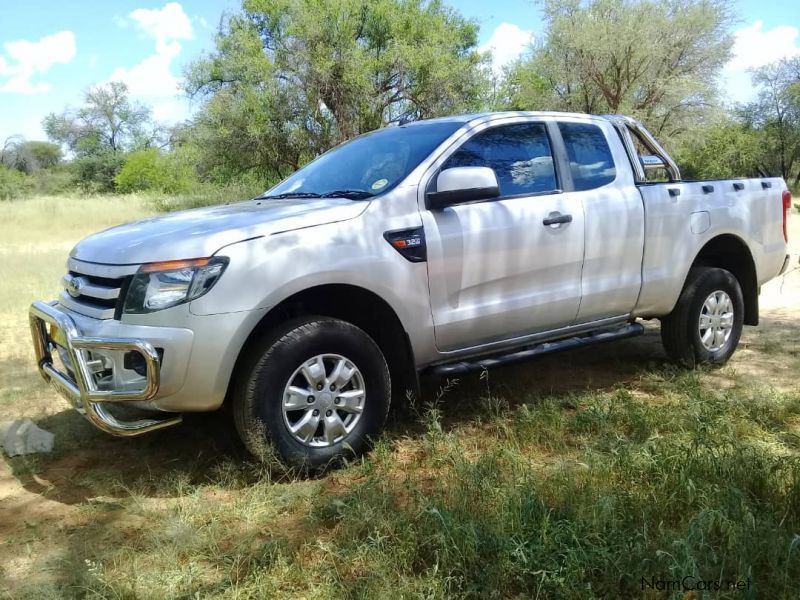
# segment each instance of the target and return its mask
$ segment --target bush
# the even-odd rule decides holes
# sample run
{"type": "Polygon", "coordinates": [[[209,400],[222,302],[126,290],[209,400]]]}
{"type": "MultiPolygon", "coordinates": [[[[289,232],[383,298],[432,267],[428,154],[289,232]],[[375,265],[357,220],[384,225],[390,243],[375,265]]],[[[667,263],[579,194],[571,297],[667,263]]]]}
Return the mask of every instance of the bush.
{"type": "Polygon", "coordinates": [[[676,153],[676,158],[685,179],[720,179],[756,176],[762,155],[761,133],[740,124],[726,124],[707,127],[698,133],[696,138],[684,144],[676,153]]]}
{"type": "Polygon", "coordinates": [[[157,212],[169,212],[235,202],[250,199],[262,193],[265,189],[264,187],[245,180],[222,184],[204,182],[193,184],[190,190],[176,194],[151,194],[150,199],[150,204],[157,212]]]}
{"type": "Polygon", "coordinates": [[[35,190],[37,194],[48,195],[63,194],[73,191],[76,183],[75,174],[69,169],[61,167],[55,167],[53,168],[41,169],[36,172],[33,177],[35,184],[35,190]]]}
{"type": "Polygon", "coordinates": [[[127,157],[122,168],[115,178],[116,190],[123,193],[139,191],[156,191],[172,194],[188,191],[194,182],[194,174],[190,165],[183,157],[176,153],[164,154],[155,149],[147,149],[130,153],[127,157]]]}
{"type": "Polygon", "coordinates": [[[85,191],[94,192],[110,192],[115,190],[115,178],[122,168],[125,158],[123,154],[109,151],[96,154],[89,154],[76,159],[73,164],[79,184],[85,191]]]}
{"type": "Polygon", "coordinates": [[[0,200],[13,200],[28,195],[34,190],[35,184],[34,179],[15,169],[10,169],[4,166],[0,165],[0,200]]]}

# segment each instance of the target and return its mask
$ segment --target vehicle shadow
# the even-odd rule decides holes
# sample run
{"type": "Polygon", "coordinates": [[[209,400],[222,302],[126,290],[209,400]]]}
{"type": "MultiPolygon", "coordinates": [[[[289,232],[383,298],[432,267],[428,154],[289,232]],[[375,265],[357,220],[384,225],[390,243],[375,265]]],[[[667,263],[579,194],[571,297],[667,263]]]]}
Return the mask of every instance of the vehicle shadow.
{"type": "MultiPolygon", "coordinates": [[[[97,497],[123,498],[133,493],[159,499],[180,496],[181,484],[222,483],[229,488],[249,485],[266,476],[277,483],[290,480],[298,474],[288,473],[277,466],[256,464],[240,441],[227,410],[206,414],[185,415],[180,426],[133,438],[114,438],[96,430],[74,410],[67,409],[38,420],[37,425],[56,434],[56,448],[54,454],[31,457],[4,458],[13,476],[27,491],[57,502],[70,505],[81,504],[97,497]],[[238,465],[236,478],[231,479],[227,470],[219,468],[225,463],[238,465]]],[[[648,327],[644,335],[637,338],[544,356],[531,361],[497,368],[489,372],[488,381],[479,374],[471,374],[451,383],[450,392],[439,394],[443,381],[423,380],[422,398],[414,400],[414,406],[397,406],[390,412],[388,431],[390,437],[419,434],[423,429],[419,413],[438,396],[443,425],[447,428],[462,424],[480,412],[480,399],[489,394],[502,397],[509,406],[535,402],[541,396],[563,396],[586,390],[602,391],[631,384],[645,371],[666,363],[657,328],[648,327]]]]}
{"type": "MultiPolygon", "coordinates": [[[[38,419],[39,426],[56,434],[56,449],[53,454],[30,457],[4,458],[13,476],[27,491],[63,504],[77,505],[98,497],[125,498],[134,493],[152,498],[178,498],[186,485],[219,484],[228,489],[244,488],[267,477],[278,485],[309,474],[286,471],[275,462],[264,465],[254,460],[241,443],[230,415],[225,409],[214,413],[184,415],[184,422],[176,427],[133,438],[115,438],[96,430],[74,410],[69,409],[38,419]]],[[[491,369],[483,378],[479,372],[451,381],[445,394],[440,392],[446,380],[423,379],[422,398],[396,404],[390,413],[387,431],[391,439],[421,435],[425,429],[423,413],[435,401],[445,430],[463,425],[486,411],[486,397],[500,398],[509,409],[526,403],[534,406],[543,396],[557,399],[584,392],[604,392],[636,386],[643,376],[670,364],[661,344],[658,324],[647,324],[643,336],[541,356],[530,361],[491,369]]],[[[748,327],[732,364],[738,373],[779,384],[781,375],[776,350],[797,352],[797,321],[792,314],[765,318],[758,329],[748,327]]],[[[729,378],[722,373],[710,372],[710,378],[729,378]]],[[[14,518],[5,506],[5,518],[14,518]]]]}
{"type": "MultiPolygon", "coordinates": [[[[34,528],[48,535],[39,542],[60,549],[64,570],[83,565],[87,540],[101,544],[119,529],[138,531],[141,504],[160,512],[194,491],[194,486],[210,486],[209,499],[229,492],[233,498],[266,481],[269,486],[291,484],[308,475],[287,472],[276,464],[263,465],[248,456],[226,411],[186,416],[182,425],[137,438],[117,439],[97,431],[73,410],[66,409],[37,420],[38,425],[57,434],[54,454],[0,460],[0,539],[21,540],[34,528]]],[[[487,414],[486,396],[501,397],[508,418],[514,419],[514,407],[527,403],[533,410],[541,399],[566,399],[578,393],[606,393],[620,388],[637,389],[648,375],[672,368],[663,350],[657,325],[648,324],[640,337],[543,356],[528,362],[493,369],[485,379],[478,374],[464,376],[439,398],[437,409],[444,431],[480,422],[487,414]]],[[[708,372],[703,376],[731,380],[734,372],[771,385],[785,376],[791,389],[797,389],[785,364],[786,353],[800,357],[800,347],[797,337],[798,317],[789,313],[765,317],[760,328],[747,328],[731,368],[708,372]]],[[[443,381],[425,381],[421,397],[413,407],[398,405],[391,412],[387,435],[392,445],[421,438],[426,432],[425,406],[436,399],[443,381]]],[[[32,394],[50,393],[46,388],[31,377],[32,394]]],[[[323,485],[340,486],[343,480],[334,473],[323,485]]],[[[9,542],[6,554],[17,552],[18,544],[9,542]]]]}
{"type": "Polygon", "coordinates": [[[601,392],[632,385],[646,372],[670,364],[661,344],[658,326],[647,325],[644,334],[638,337],[544,355],[529,361],[498,367],[484,373],[472,373],[450,382],[449,390],[442,395],[440,391],[447,385],[447,381],[426,380],[423,390],[422,405],[441,395],[440,407],[444,428],[454,427],[483,410],[482,402],[490,396],[501,399],[510,408],[527,403],[534,404],[542,397],[564,397],[577,393],[589,391],[601,392]]]}

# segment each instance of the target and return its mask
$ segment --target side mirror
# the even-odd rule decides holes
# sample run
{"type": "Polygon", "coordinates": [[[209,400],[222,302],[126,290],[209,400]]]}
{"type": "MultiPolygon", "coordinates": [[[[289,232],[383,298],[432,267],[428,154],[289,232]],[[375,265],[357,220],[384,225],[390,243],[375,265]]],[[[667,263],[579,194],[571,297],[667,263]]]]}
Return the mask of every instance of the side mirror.
{"type": "Polygon", "coordinates": [[[429,209],[440,209],[450,205],[499,197],[500,193],[499,186],[495,173],[490,167],[454,167],[440,172],[437,178],[435,192],[427,192],[426,197],[426,204],[429,209]]]}
{"type": "Polygon", "coordinates": [[[655,155],[644,155],[640,157],[641,163],[645,171],[655,171],[661,169],[667,170],[667,165],[665,161],[660,157],[655,155]]]}

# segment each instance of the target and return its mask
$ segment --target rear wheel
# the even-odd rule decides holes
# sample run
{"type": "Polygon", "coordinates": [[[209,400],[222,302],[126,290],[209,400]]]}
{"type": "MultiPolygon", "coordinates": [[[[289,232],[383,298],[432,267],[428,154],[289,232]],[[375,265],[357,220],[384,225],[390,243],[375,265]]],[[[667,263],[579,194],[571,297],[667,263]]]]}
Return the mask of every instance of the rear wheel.
{"type": "Polygon", "coordinates": [[[288,466],[319,468],[363,453],[369,449],[371,437],[377,435],[384,425],[390,402],[390,380],[387,364],[377,344],[361,329],[344,321],[322,317],[293,321],[262,341],[255,351],[252,366],[244,371],[233,397],[234,416],[239,434],[251,453],[261,458],[271,447],[288,466]]]}
{"type": "Polygon", "coordinates": [[[727,361],[736,349],[743,327],[744,303],[740,283],[729,271],[719,268],[700,267],[691,269],[684,288],[674,309],[670,315],[662,319],[661,335],[664,347],[670,357],[690,366],[701,364],[721,365],[727,361]]]}

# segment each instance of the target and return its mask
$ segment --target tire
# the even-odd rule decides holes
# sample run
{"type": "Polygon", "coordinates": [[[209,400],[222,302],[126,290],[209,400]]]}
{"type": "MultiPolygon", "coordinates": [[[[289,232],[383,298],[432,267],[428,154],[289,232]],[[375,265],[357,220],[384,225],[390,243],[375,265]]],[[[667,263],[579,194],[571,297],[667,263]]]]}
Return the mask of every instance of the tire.
{"type": "Polygon", "coordinates": [[[232,398],[235,423],[241,439],[252,454],[263,460],[274,452],[285,466],[315,470],[340,464],[343,459],[360,456],[370,448],[370,439],[382,431],[390,405],[391,385],[387,363],[377,344],[362,330],[348,322],[326,317],[306,317],[288,323],[264,338],[255,346],[249,368],[243,369],[232,398]]]}
{"type": "Polygon", "coordinates": [[[661,320],[661,336],[664,347],[669,357],[690,367],[701,365],[722,365],[726,363],[737,347],[743,329],[744,303],[740,282],[728,271],[720,268],[698,267],[691,269],[676,305],[671,314],[661,320]]]}

